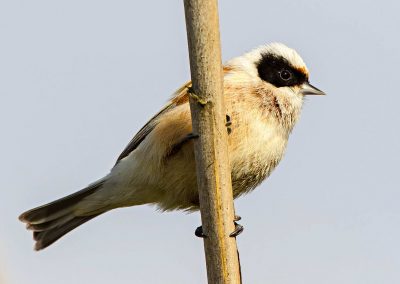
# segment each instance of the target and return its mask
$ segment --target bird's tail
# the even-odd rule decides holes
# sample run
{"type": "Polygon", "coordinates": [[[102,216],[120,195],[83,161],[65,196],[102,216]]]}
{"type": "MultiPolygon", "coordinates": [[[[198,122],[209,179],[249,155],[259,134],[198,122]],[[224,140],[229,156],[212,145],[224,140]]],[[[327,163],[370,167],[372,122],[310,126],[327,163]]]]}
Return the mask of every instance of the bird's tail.
{"type": "Polygon", "coordinates": [[[42,206],[35,208],[23,213],[19,217],[20,221],[26,223],[28,229],[33,231],[33,237],[36,242],[35,246],[35,250],[40,250],[47,247],[72,230],[93,218],[105,212],[96,211],[93,215],[77,216],[74,213],[74,209],[78,203],[98,190],[104,184],[104,180],[101,180],[77,192],[42,206]]]}

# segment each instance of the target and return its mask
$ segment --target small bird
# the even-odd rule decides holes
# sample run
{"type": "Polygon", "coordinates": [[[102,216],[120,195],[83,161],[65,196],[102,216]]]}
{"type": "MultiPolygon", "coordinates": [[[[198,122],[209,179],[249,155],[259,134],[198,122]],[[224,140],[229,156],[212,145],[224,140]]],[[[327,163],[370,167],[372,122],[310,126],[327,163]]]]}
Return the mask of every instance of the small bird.
{"type": "MultiPolygon", "coordinates": [[[[192,132],[192,127],[189,103],[189,93],[192,82],[188,82],[175,92],[164,108],[155,115],[133,138],[120,155],[109,174],[79,191],[50,203],[30,210],[20,215],[19,219],[27,225],[27,229],[32,230],[36,250],[44,249],[72,230],[95,217],[116,208],[148,204],[153,204],[163,211],[177,210],[194,211],[199,209],[193,141],[197,137],[192,132]]],[[[252,190],[267,178],[283,157],[290,133],[299,118],[305,95],[324,95],[325,93],[309,84],[309,70],[296,51],[280,43],[271,43],[257,48],[243,55],[230,60],[223,66],[224,86],[224,95],[227,117],[229,121],[228,150],[231,163],[231,174],[234,199],[252,190]]]]}

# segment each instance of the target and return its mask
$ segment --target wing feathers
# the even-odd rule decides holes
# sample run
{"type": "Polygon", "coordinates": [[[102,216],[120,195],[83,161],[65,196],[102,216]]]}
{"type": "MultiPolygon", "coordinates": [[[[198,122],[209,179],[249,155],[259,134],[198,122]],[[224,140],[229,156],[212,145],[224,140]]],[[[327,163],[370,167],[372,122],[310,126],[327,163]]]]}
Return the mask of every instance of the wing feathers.
{"type": "Polygon", "coordinates": [[[147,136],[157,125],[158,123],[157,121],[160,116],[175,107],[188,102],[189,98],[188,94],[188,90],[191,85],[191,81],[186,83],[174,93],[171,99],[165,107],[146,123],[133,138],[119,156],[116,162],[116,164],[121,160],[126,157],[140,145],[140,144],[147,136]]]}

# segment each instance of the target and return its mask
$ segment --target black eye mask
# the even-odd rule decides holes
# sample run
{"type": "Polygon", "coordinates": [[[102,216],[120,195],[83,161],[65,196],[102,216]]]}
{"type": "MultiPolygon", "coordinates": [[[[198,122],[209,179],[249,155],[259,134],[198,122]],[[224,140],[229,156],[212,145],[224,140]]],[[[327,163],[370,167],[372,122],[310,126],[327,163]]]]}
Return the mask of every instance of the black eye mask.
{"type": "Polygon", "coordinates": [[[263,54],[261,60],[257,63],[257,67],[259,75],[261,79],[272,84],[277,87],[292,86],[297,86],[302,84],[308,81],[307,75],[292,66],[285,58],[271,54],[267,53],[268,54],[263,54]]]}

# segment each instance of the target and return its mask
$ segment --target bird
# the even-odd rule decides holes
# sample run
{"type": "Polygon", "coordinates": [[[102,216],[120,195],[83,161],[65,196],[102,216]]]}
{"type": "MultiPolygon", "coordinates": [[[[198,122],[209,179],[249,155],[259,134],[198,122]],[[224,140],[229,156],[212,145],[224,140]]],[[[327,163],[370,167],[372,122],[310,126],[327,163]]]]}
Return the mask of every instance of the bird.
{"type": "MultiPolygon", "coordinates": [[[[35,243],[34,250],[41,250],[49,246],[73,229],[98,216],[113,209],[147,204],[154,205],[162,211],[180,210],[190,212],[199,210],[199,198],[198,194],[193,140],[197,138],[192,129],[189,100],[192,85],[190,80],[175,92],[164,107],[141,128],[118,157],[115,164],[107,175],[81,190],[42,206],[26,211],[19,216],[19,220],[25,223],[28,230],[32,230],[35,243]]],[[[299,119],[305,96],[326,94],[322,91],[310,84],[308,68],[298,53],[293,49],[281,43],[270,43],[256,48],[240,56],[227,61],[223,66],[223,85],[228,131],[228,153],[231,165],[231,174],[233,195],[234,199],[251,191],[270,175],[284,155],[290,133],[299,119]]]]}

